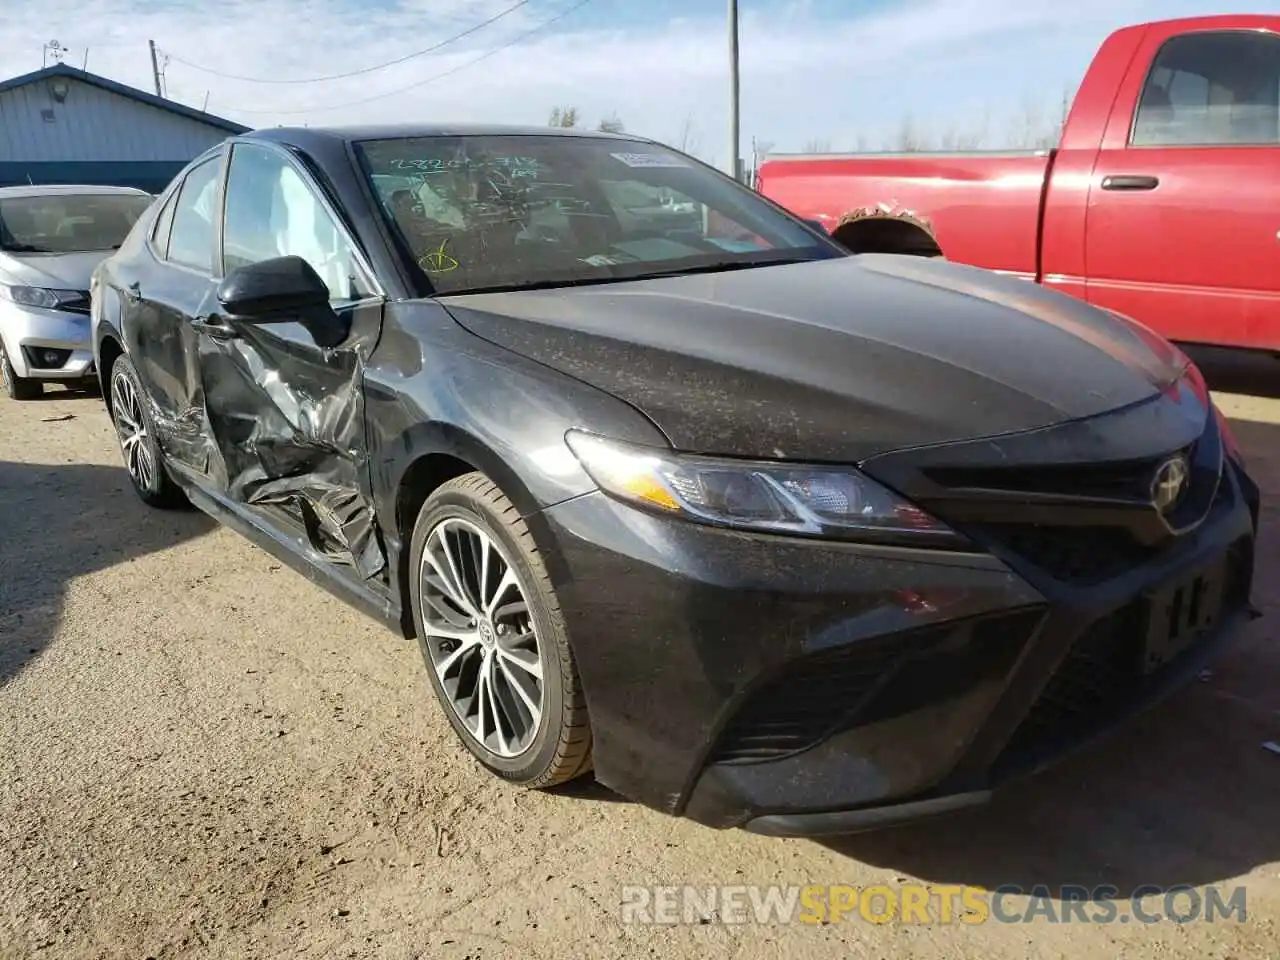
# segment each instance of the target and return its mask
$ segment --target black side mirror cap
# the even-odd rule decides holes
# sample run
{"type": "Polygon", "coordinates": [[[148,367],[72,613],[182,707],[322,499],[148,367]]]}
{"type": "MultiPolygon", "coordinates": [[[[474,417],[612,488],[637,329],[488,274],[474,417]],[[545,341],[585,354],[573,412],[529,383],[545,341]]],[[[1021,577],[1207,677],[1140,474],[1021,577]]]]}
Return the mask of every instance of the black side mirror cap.
{"type": "Polygon", "coordinates": [[[229,316],[254,321],[268,321],[272,319],[289,319],[321,309],[328,310],[331,292],[316,271],[305,259],[295,256],[284,256],[238,267],[229,272],[219,284],[217,295],[221,307],[229,316]]]}

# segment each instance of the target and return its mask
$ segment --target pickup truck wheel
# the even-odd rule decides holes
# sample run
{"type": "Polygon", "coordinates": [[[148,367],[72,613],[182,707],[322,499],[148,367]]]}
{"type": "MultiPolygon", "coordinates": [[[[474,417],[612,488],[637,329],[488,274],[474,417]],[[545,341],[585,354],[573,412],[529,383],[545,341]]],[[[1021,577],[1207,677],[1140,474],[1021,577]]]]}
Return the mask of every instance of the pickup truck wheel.
{"type": "Polygon", "coordinates": [[[413,620],[431,683],[455,734],[484,766],[501,778],[530,788],[546,788],[572,779],[590,770],[592,739],[584,695],[554,589],[530,531],[512,502],[482,473],[470,473],[445,483],[428,498],[418,515],[411,540],[410,581],[413,620]]]}
{"type": "Polygon", "coordinates": [[[146,405],[142,386],[129,359],[121,355],[111,368],[110,393],[112,419],[116,429],[124,461],[133,489],[146,505],[163,509],[181,508],[188,504],[186,497],[167,472],[150,415],[146,405]]]}
{"type": "Polygon", "coordinates": [[[28,378],[20,377],[16,374],[2,343],[0,343],[0,383],[3,387],[5,394],[9,399],[17,401],[27,401],[36,399],[43,394],[43,385],[40,381],[28,378]]]}

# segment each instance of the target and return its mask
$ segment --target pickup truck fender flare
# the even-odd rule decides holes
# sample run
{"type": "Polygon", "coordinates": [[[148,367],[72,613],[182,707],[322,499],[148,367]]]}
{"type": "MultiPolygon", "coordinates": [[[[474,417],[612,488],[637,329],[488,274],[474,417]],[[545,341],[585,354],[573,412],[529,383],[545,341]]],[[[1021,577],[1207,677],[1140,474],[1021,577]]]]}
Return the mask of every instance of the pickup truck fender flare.
{"type": "Polygon", "coordinates": [[[927,217],[893,204],[880,203],[875,205],[860,207],[845,213],[831,231],[832,238],[854,253],[872,252],[905,254],[929,257],[943,257],[944,253],[937,241],[933,225],[927,217]]]}

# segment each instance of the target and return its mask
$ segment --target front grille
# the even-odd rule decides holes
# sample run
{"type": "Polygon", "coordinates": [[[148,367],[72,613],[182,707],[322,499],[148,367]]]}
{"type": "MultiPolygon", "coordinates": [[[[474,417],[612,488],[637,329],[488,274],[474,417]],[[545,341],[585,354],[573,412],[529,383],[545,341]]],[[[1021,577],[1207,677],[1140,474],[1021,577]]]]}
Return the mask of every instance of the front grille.
{"type": "MultiPolygon", "coordinates": [[[[1093,624],[1078,637],[1003,750],[992,773],[996,779],[1033,765],[1036,761],[1059,752],[1110,725],[1152,684],[1159,683],[1166,671],[1176,668],[1179,661],[1196,650],[1194,646],[1148,675],[1142,672],[1143,645],[1148,623],[1147,600],[1139,599],[1093,624]]],[[[1247,603],[1251,572],[1250,552],[1243,544],[1230,551],[1223,596],[1223,614],[1239,609],[1247,603]]]]}
{"type": "Polygon", "coordinates": [[[1152,559],[1160,548],[1140,543],[1126,528],[1097,526],[1075,527],[1049,527],[1040,525],[991,523],[982,525],[975,532],[977,537],[1004,548],[1058,580],[1080,586],[1096,585],[1121,574],[1152,559]]]}
{"type": "MultiPolygon", "coordinates": [[[[1171,537],[1155,543],[1143,543],[1125,526],[1053,526],[1043,524],[988,522],[960,526],[961,530],[984,546],[1002,548],[1059,581],[1081,587],[1097,585],[1153,560],[1175,543],[1171,537]]],[[[1210,508],[1209,520],[1220,509],[1229,508],[1233,499],[1231,480],[1224,474],[1221,478],[1210,508]]]]}
{"type": "Polygon", "coordinates": [[[1045,466],[937,467],[926,469],[925,474],[935,482],[950,488],[976,489],[1022,493],[1031,493],[1147,502],[1150,497],[1150,483],[1156,468],[1170,455],[1181,453],[1193,461],[1196,451],[1196,443],[1181,449],[1155,457],[1123,461],[1045,466]]]}
{"type": "Polygon", "coordinates": [[[719,739],[709,762],[734,763],[771,761],[810,748],[838,732],[901,714],[961,693],[994,674],[1006,674],[1043,614],[1039,607],[1009,613],[959,621],[859,641],[795,661],[750,694],[719,739]]]}
{"type": "Polygon", "coordinates": [[[62,311],[88,315],[91,313],[91,300],[89,291],[77,291],[78,296],[74,298],[63,299],[59,304],[58,309],[62,311]]]}

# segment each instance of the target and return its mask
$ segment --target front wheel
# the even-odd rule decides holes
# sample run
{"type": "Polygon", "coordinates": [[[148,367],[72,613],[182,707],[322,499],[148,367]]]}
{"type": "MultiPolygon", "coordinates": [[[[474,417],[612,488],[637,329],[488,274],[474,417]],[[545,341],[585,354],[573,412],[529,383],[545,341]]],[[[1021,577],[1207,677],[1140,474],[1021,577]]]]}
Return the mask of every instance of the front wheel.
{"type": "Polygon", "coordinates": [[[9,399],[17,401],[25,401],[37,399],[43,394],[43,384],[38,380],[18,376],[15,371],[2,343],[0,343],[0,385],[9,399]]]}
{"type": "Polygon", "coordinates": [[[149,506],[165,509],[184,507],[187,503],[186,497],[173,481],[165,468],[151,418],[145,403],[143,389],[135,370],[127,357],[121,356],[113,365],[110,378],[111,414],[117,433],[125,465],[133,488],[141,500],[149,506]]]}
{"type": "Polygon", "coordinates": [[[574,778],[590,770],[592,740],[584,695],[554,589],[529,529],[510,500],[483,474],[471,473],[445,483],[428,498],[417,517],[411,542],[411,597],[415,627],[432,686],[455,733],[478,760],[498,776],[526,787],[546,788],[574,778]]]}

